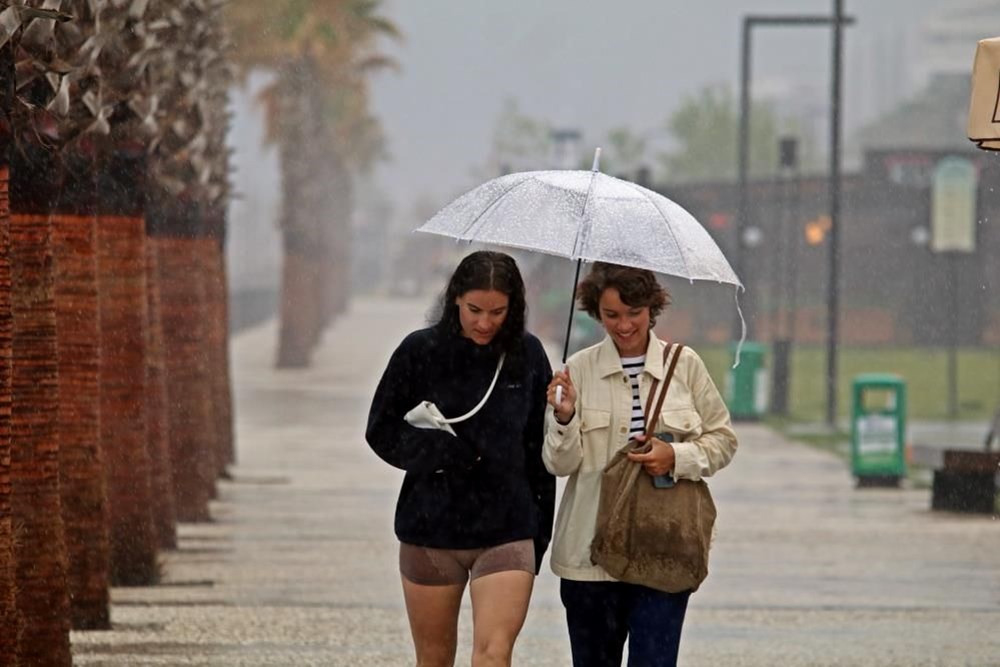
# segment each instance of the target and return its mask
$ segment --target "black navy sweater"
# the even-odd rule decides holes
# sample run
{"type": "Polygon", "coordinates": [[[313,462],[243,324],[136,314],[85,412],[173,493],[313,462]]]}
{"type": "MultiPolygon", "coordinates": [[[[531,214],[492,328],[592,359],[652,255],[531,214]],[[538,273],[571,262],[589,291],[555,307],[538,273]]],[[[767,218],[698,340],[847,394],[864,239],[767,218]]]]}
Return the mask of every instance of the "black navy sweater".
{"type": "Polygon", "coordinates": [[[394,352],[376,390],[369,414],[366,438],[373,450],[387,463],[407,471],[396,506],[395,533],[402,542],[435,548],[472,549],[488,547],[523,539],[535,540],[536,568],[550,540],[554,508],[555,479],[545,470],[541,455],[547,387],[553,373],[539,340],[526,332],[519,360],[505,364],[490,398],[478,413],[466,421],[453,424],[457,437],[440,430],[416,428],[404,421],[404,414],[424,399],[433,402],[446,417],[462,416],[483,398],[495,374],[500,351],[493,345],[481,346],[457,333],[445,333],[431,327],[409,334],[394,352]]]}

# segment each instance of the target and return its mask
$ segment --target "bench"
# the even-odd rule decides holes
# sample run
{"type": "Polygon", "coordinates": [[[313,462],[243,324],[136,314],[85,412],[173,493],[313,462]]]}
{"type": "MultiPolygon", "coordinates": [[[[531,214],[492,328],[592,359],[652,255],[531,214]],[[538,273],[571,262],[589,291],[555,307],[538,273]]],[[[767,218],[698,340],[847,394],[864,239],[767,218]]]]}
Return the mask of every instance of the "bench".
{"type": "Polygon", "coordinates": [[[933,470],[933,481],[931,510],[992,514],[996,512],[997,478],[1000,471],[1000,451],[946,448],[914,444],[911,449],[911,462],[933,470]]]}

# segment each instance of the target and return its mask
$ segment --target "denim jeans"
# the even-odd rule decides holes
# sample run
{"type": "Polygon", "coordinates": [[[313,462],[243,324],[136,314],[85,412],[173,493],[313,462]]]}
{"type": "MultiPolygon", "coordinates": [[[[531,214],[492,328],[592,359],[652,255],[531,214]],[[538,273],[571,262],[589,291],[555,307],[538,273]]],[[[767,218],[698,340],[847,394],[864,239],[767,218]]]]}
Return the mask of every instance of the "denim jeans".
{"type": "Polygon", "coordinates": [[[625,639],[629,640],[629,667],[672,667],[676,665],[681,632],[690,592],[670,594],[642,586],[620,582],[585,582],[562,579],[560,593],[566,613],[572,651],[573,667],[612,667],[621,665],[625,639]]]}

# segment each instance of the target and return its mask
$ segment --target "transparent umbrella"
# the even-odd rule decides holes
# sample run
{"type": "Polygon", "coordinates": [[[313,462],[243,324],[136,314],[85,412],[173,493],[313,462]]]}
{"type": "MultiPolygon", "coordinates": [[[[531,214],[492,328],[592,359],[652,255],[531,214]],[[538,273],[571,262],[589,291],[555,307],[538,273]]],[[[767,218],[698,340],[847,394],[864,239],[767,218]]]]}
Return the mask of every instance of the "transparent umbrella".
{"type": "MultiPolygon", "coordinates": [[[[579,277],[581,263],[599,261],[646,269],[691,280],[704,280],[743,286],[718,246],[701,224],[680,205],[657,193],[632,183],[599,172],[600,149],[596,149],[593,170],[563,170],[520,172],[493,179],[458,197],[416,230],[466,241],[530,250],[567,258],[577,262],[574,290],[579,277]]],[[[569,322],[562,356],[566,361],[574,300],[571,296],[569,322]]]]}

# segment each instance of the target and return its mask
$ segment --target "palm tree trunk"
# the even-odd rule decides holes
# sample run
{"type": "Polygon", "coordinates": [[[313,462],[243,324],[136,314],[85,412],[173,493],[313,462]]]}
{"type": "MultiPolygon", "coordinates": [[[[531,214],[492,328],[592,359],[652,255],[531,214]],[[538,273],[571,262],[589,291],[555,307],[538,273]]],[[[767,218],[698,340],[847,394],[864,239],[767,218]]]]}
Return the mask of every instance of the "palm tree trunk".
{"type": "Polygon", "coordinates": [[[12,209],[10,231],[11,240],[13,347],[12,361],[11,460],[13,517],[17,528],[14,545],[16,563],[16,604],[25,622],[18,653],[23,665],[70,666],[70,612],[67,585],[67,561],[59,491],[58,378],[56,327],[52,265],[51,226],[47,209],[54,198],[51,183],[55,168],[48,156],[34,155],[12,167],[12,209]]]}
{"type": "Polygon", "coordinates": [[[225,213],[220,209],[210,211],[206,218],[208,233],[205,240],[202,264],[206,272],[206,288],[208,335],[206,340],[211,357],[212,400],[216,427],[217,447],[217,475],[223,478],[228,477],[227,467],[235,462],[235,448],[233,428],[231,382],[230,377],[228,307],[228,288],[224,247],[225,213]]]}
{"type": "Polygon", "coordinates": [[[282,182],[283,200],[281,218],[284,251],[282,273],[279,338],[276,364],[278,368],[307,367],[322,326],[321,267],[323,261],[321,221],[326,214],[324,207],[327,184],[318,170],[324,126],[316,92],[318,85],[313,64],[308,58],[302,58],[280,70],[279,92],[282,102],[279,112],[282,119],[281,141],[279,153],[282,165],[282,182]]]}
{"type": "Polygon", "coordinates": [[[68,166],[57,213],[52,216],[52,237],[56,271],[55,294],[60,393],[59,412],[60,459],[60,491],[69,565],[68,573],[73,627],[79,629],[110,629],[109,588],[110,551],[108,527],[109,516],[103,454],[100,444],[100,336],[97,283],[96,234],[96,184],[93,158],[74,159],[68,166]]]}
{"type": "Polygon", "coordinates": [[[157,245],[154,239],[146,237],[146,264],[148,319],[147,352],[147,418],[149,450],[153,459],[152,484],[154,499],[154,519],[160,548],[173,549],[177,546],[176,514],[167,417],[168,399],[167,394],[161,310],[160,279],[160,265],[157,245]]]}
{"type": "Polygon", "coordinates": [[[216,498],[217,490],[215,480],[227,477],[228,454],[223,441],[223,433],[219,419],[219,405],[222,378],[216,375],[227,370],[222,368],[221,349],[225,341],[225,329],[218,320],[216,304],[218,283],[214,270],[218,244],[216,240],[203,232],[191,241],[192,254],[191,258],[197,265],[193,272],[199,277],[201,298],[200,309],[202,325],[200,329],[201,337],[197,351],[204,375],[205,388],[208,398],[206,414],[208,425],[205,446],[211,449],[207,453],[211,463],[210,473],[212,481],[210,488],[211,498],[216,498]]]}
{"type": "MultiPolygon", "coordinates": [[[[0,665],[18,666],[17,652],[22,626],[22,619],[16,608],[14,588],[15,568],[12,527],[11,440],[11,364],[12,342],[10,240],[9,163],[7,159],[10,138],[4,132],[0,137],[2,144],[0,158],[0,665]]],[[[0,51],[1,58],[5,51],[0,51]]]]}
{"type": "Polygon", "coordinates": [[[160,264],[161,310],[168,405],[170,448],[177,516],[179,521],[201,522],[210,520],[209,502],[215,493],[216,461],[215,429],[212,418],[208,360],[205,343],[205,287],[196,230],[200,225],[200,215],[195,207],[157,205],[151,212],[151,234],[157,246],[160,264]]]}
{"type": "Polygon", "coordinates": [[[153,522],[151,486],[151,459],[147,448],[146,409],[145,401],[147,301],[146,283],[145,224],[142,215],[145,162],[143,157],[120,154],[105,157],[99,183],[98,250],[98,281],[100,298],[101,356],[101,440],[106,456],[111,522],[112,584],[117,585],[149,585],[158,581],[156,533],[153,522]]]}
{"type": "Polygon", "coordinates": [[[276,367],[281,368],[301,368],[309,366],[317,331],[320,327],[317,294],[317,284],[321,278],[319,270],[321,259],[314,256],[315,252],[302,247],[304,243],[299,241],[295,232],[285,230],[281,288],[279,340],[276,367]]]}
{"type": "Polygon", "coordinates": [[[215,298],[215,316],[220,333],[219,351],[220,359],[217,367],[220,384],[217,391],[218,419],[222,436],[222,447],[226,461],[230,466],[237,462],[236,444],[234,426],[232,383],[231,377],[229,291],[228,276],[224,241],[220,239],[218,243],[215,258],[216,285],[215,298]]]}

